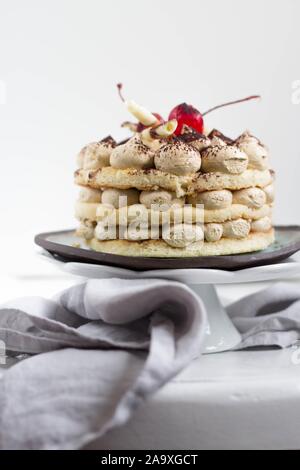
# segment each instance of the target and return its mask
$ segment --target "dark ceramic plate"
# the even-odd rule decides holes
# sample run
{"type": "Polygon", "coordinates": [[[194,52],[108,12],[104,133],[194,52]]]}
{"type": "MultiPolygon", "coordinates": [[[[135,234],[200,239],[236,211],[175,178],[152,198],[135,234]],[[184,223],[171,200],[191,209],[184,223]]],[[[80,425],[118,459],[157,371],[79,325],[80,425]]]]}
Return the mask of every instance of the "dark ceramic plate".
{"type": "Polygon", "coordinates": [[[74,230],[46,233],[40,234],[35,237],[35,243],[45,249],[55,257],[65,261],[80,262],[96,264],[101,264],[120,267],[139,271],[159,269],[211,268],[212,269],[235,270],[277,263],[288,258],[300,250],[300,226],[278,226],[276,229],[276,241],[270,247],[265,250],[258,252],[240,255],[183,258],[179,259],[175,258],[162,258],[130,257],[104,253],[96,252],[86,248],[75,248],[73,244],[80,241],[74,234],[74,230]]]}

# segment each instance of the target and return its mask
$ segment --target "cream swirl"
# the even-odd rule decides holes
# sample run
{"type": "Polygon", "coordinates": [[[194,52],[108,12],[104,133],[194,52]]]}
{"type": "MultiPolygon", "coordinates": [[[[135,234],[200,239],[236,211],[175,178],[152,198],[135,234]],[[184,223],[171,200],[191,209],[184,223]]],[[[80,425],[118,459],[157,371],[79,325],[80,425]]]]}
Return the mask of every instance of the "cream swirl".
{"type": "Polygon", "coordinates": [[[105,204],[110,205],[117,209],[118,208],[123,207],[130,206],[139,202],[139,192],[135,189],[130,189],[124,190],[112,188],[108,188],[103,191],[102,196],[102,203],[105,204]]]}
{"type": "Polygon", "coordinates": [[[83,202],[100,203],[101,201],[102,192],[99,190],[91,188],[85,187],[80,190],[79,197],[79,201],[83,202]]]}
{"type": "Polygon", "coordinates": [[[244,172],[247,168],[248,164],[248,158],[245,152],[244,152],[235,145],[227,145],[224,141],[217,137],[214,137],[211,142],[212,145],[201,153],[202,157],[202,170],[207,173],[212,172],[220,172],[234,174],[240,174],[244,172]]]}
{"type": "Polygon", "coordinates": [[[112,152],[110,158],[110,165],[114,168],[124,169],[129,168],[142,169],[153,168],[154,153],[151,149],[142,142],[139,135],[136,135],[129,140],[129,141],[122,145],[117,146],[112,152]]]}
{"type": "Polygon", "coordinates": [[[116,146],[116,143],[113,138],[110,136],[98,142],[94,142],[87,145],[81,150],[77,157],[77,163],[79,168],[95,170],[101,168],[109,166],[110,164],[109,162],[111,153],[116,146]]]}
{"type": "Polygon", "coordinates": [[[223,235],[225,238],[236,239],[241,239],[245,238],[249,235],[251,227],[251,225],[249,221],[242,219],[236,219],[238,220],[229,221],[224,223],[223,226],[223,235]]]}
{"type": "Polygon", "coordinates": [[[152,191],[142,191],[140,195],[140,203],[145,205],[149,209],[166,210],[170,209],[172,207],[182,207],[185,202],[185,198],[176,198],[176,194],[172,192],[165,190],[156,190],[152,191]]]}
{"type": "Polygon", "coordinates": [[[197,225],[187,224],[177,224],[167,230],[163,229],[162,236],[165,242],[169,245],[175,248],[183,248],[192,244],[196,242],[202,242],[204,239],[204,235],[203,231],[201,227],[197,225]]]}
{"type": "Polygon", "coordinates": [[[265,217],[252,222],[251,225],[251,231],[256,232],[260,232],[264,233],[269,231],[272,227],[272,221],[270,217],[268,216],[265,217]]]}
{"type": "Polygon", "coordinates": [[[232,144],[235,142],[232,139],[224,135],[223,133],[216,129],[212,129],[208,135],[208,137],[212,140],[216,138],[217,138],[222,141],[226,143],[227,144],[232,144]]]}
{"type": "Polygon", "coordinates": [[[182,176],[195,173],[200,170],[201,164],[201,158],[200,154],[196,149],[191,146],[184,143],[179,140],[174,141],[167,144],[157,151],[154,161],[157,169],[166,172],[177,175],[178,176],[182,176]]]}
{"type": "Polygon", "coordinates": [[[256,137],[252,135],[247,131],[238,138],[236,142],[239,148],[248,155],[249,161],[249,168],[255,168],[253,169],[263,170],[268,169],[269,165],[269,154],[268,150],[256,137]]]}
{"type": "Polygon", "coordinates": [[[262,189],[255,187],[240,190],[233,192],[233,204],[241,204],[254,209],[257,209],[265,205],[267,200],[266,193],[262,189]]]}
{"type": "Polygon", "coordinates": [[[211,147],[226,147],[227,143],[218,135],[214,135],[211,139],[211,147]]]}
{"type": "Polygon", "coordinates": [[[76,231],[76,235],[87,240],[91,240],[94,236],[94,234],[95,226],[93,222],[88,220],[83,220],[85,221],[82,221],[76,231]]]}
{"type": "Polygon", "coordinates": [[[274,202],[275,196],[275,190],[274,183],[271,183],[271,184],[263,188],[264,191],[266,195],[267,203],[268,204],[272,204],[274,202]]]}
{"type": "Polygon", "coordinates": [[[223,232],[223,226],[222,224],[214,223],[208,223],[210,224],[205,224],[204,230],[205,236],[205,240],[208,242],[214,242],[218,241],[222,238],[223,232]]]}
{"type": "Polygon", "coordinates": [[[203,204],[206,210],[214,210],[223,209],[231,206],[232,202],[232,195],[231,191],[227,190],[216,190],[214,191],[207,191],[200,193],[195,193],[188,197],[188,203],[195,205],[199,204],[203,204]]]}
{"type": "Polygon", "coordinates": [[[211,143],[210,139],[205,135],[199,133],[193,129],[185,125],[183,127],[183,133],[177,138],[183,142],[194,147],[195,148],[200,152],[205,149],[209,147],[211,143]]]}

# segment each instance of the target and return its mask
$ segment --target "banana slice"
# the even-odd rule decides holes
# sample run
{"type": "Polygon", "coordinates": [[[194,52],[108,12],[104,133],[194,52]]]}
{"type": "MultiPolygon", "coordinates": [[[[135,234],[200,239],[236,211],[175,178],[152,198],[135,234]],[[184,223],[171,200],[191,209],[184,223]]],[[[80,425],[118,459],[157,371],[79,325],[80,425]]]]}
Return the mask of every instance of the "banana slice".
{"type": "Polygon", "coordinates": [[[145,108],[139,105],[135,102],[132,100],[130,100],[125,102],[127,108],[130,113],[140,122],[144,125],[147,126],[151,126],[157,123],[158,121],[156,117],[150,112],[145,108]]]}
{"type": "Polygon", "coordinates": [[[152,150],[156,151],[161,147],[166,144],[165,139],[171,137],[174,133],[178,125],[178,121],[174,119],[167,122],[156,127],[152,127],[148,128],[141,132],[141,138],[142,142],[152,150]]]}

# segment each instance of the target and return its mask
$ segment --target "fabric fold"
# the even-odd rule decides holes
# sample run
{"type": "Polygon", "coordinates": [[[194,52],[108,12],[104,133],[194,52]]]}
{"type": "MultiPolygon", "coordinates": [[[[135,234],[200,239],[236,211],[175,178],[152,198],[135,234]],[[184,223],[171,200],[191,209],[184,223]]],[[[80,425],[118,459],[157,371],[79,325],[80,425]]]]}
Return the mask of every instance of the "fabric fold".
{"type": "Polygon", "coordinates": [[[10,350],[38,354],[14,366],[6,372],[0,383],[0,449],[76,449],[101,436],[110,430],[125,423],[130,417],[136,407],[178,373],[195,358],[200,355],[206,326],[206,312],[202,301],[187,287],[180,283],[161,280],[134,280],[109,279],[105,280],[90,280],[83,284],[74,286],[58,295],[52,300],[37,298],[20,299],[4,305],[0,310],[0,336],[10,350]]]}
{"type": "Polygon", "coordinates": [[[277,283],[264,290],[246,297],[228,307],[227,311],[234,324],[241,334],[243,339],[241,343],[236,349],[261,346],[277,346],[282,348],[290,346],[294,344],[300,340],[300,292],[298,287],[284,283],[277,283]]]}

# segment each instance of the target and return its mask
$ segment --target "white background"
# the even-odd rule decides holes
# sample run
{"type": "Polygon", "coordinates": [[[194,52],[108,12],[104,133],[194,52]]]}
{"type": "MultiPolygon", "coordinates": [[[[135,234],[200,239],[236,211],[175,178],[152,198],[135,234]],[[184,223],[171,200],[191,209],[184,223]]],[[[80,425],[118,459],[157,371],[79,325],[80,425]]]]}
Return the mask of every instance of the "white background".
{"type": "MultiPolygon", "coordinates": [[[[74,227],[73,208],[76,191],[72,184],[76,154],[84,144],[111,134],[117,138],[125,136],[119,124],[128,117],[116,93],[115,84],[120,81],[124,83],[127,96],[166,116],[171,108],[185,100],[203,111],[216,104],[256,93],[263,95],[263,101],[217,111],[207,122],[209,127],[216,127],[231,136],[237,136],[247,127],[269,145],[277,173],[276,222],[300,224],[300,158],[299,127],[300,105],[292,104],[292,83],[300,79],[300,0],[8,0],[0,0],[0,254],[0,302],[22,295],[36,295],[49,296],[75,282],[72,278],[45,264],[34,253],[33,237],[35,233],[74,227]],[[7,100],[2,104],[5,90],[7,100]]],[[[286,351],[283,362],[281,354],[268,360],[254,359],[264,368],[267,362],[269,374],[276,374],[276,401],[287,383],[284,367],[289,358],[286,351]]],[[[239,286],[223,286],[219,292],[226,303],[262,288],[262,283],[239,286]]],[[[257,384],[253,380],[254,360],[247,359],[247,367],[251,369],[251,388],[257,384]]],[[[224,368],[225,374],[239,362],[235,356],[224,368]]],[[[222,355],[215,359],[222,368],[222,355]]],[[[220,404],[220,389],[218,380],[218,399],[220,404]]],[[[285,442],[294,440],[285,435],[285,442]]],[[[272,381],[266,389],[272,390],[272,381]]]]}
{"type": "Polygon", "coordinates": [[[203,111],[216,104],[256,93],[263,95],[263,100],[225,109],[212,114],[207,121],[208,127],[217,127],[231,136],[236,136],[248,128],[270,146],[277,175],[277,204],[275,220],[280,223],[300,223],[299,202],[299,178],[300,162],[299,125],[300,105],[292,104],[292,83],[300,78],[300,0],[154,0],[150,1],[136,0],[0,0],[0,82],[6,86],[6,103],[0,104],[1,212],[1,268],[11,259],[8,247],[13,246],[19,253],[33,250],[32,237],[37,232],[68,228],[74,226],[73,207],[76,192],[72,180],[76,154],[84,144],[111,134],[118,139],[124,136],[119,124],[128,117],[116,93],[115,84],[120,81],[124,83],[127,96],[166,116],[171,108],[182,101],[187,101],[203,111]]]}

